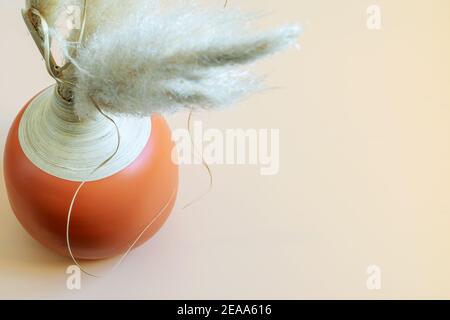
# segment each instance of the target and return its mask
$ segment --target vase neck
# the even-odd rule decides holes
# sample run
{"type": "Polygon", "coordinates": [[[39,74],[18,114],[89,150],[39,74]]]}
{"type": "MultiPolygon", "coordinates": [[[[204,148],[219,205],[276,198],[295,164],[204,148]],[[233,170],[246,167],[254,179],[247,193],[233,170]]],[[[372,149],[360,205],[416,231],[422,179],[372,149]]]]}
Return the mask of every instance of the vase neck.
{"type": "Polygon", "coordinates": [[[37,167],[54,176],[73,181],[94,181],[113,175],[127,166],[137,158],[147,143],[151,132],[151,121],[147,118],[117,117],[111,115],[105,116],[99,112],[93,117],[81,120],[76,114],[72,104],[66,102],[55,94],[55,85],[38,95],[28,106],[24,112],[19,127],[19,138],[22,149],[27,156],[37,167]],[[102,164],[114,154],[116,155],[106,163],[102,164]],[[119,129],[120,139],[119,138],[117,129],[119,129]]]}

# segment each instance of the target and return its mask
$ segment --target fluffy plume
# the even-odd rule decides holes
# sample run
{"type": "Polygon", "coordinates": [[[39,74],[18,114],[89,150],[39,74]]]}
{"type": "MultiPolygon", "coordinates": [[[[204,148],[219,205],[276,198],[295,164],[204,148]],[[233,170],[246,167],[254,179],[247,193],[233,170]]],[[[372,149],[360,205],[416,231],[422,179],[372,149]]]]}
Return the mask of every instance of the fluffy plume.
{"type": "MultiPolygon", "coordinates": [[[[111,32],[104,28],[111,28],[116,29],[122,27],[123,20],[129,18],[132,14],[142,10],[149,12],[156,10],[159,6],[159,0],[88,0],[86,3],[88,12],[85,29],[85,36],[88,40],[94,33],[106,32],[105,33],[111,32]]],[[[84,7],[84,0],[78,0],[80,7],[84,7]]]]}
{"type": "MultiPolygon", "coordinates": [[[[176,111],[182,108],[215,108],[229,105],[258,88],[258,81],[238,67],[274,53],[296,43],[299,32],[298,26],[289,26],[258,34],[250,31],[247,16],[235,10],[186,6],[163,12],[152,3],[152,8],[142,8],[130,15],[114,28],[115,20],[105,20],[96,32],[89,32],[87,44],[78,51],[78,56],[73,62],[78,67],[76,73],[77,84],[74,93],[76,111],[82,118],[97,110],[92,105],[92,98],[100,104],[105,111],[145,116],[155,113],[164,113],[176,111]]],[[[100,14],[103,20],[104,14],[100,14]]]]}
{"type": "Polygon", "coordinates": [[[298,26],[288,26],[264,32],[256,33],[251,30],[251,22],[254,18],[237,10],[201,6],[185,3],[168,9],[161,7],[158,0],[50,0],[46,1],[28,0],[29,5],[36,7],[50,19],[64,6],[71,5],[87,6],[87,14],[84,32],[84,45],[78,46],[62,38],[58,39],[74,66],[67,69],[65,77],[76,84],[74,90],[75,110],[82,119],[98,111],[93,104],[94,99],[106,112],[142,116],[158,113],[173,112],[187,107],[209,109],[227,106],[259,88],[259,81],[240,67],[295,44],[299,34],[298,26]]]}
{"type": "MultiPolygon", "coordinates": [[[[107,25],[111,27],[120,27],[121,20],[144,7],[150,8],[159,2],[155,0],[65,0],[26,0],[26,9],[33,8],[39,11],[52,29],[53,35],[59,35],[58,40],[74,40],[67,37],[80,33],[75,30],[74,34],[66,35],[67,39],[60,34],[60,26],[57,25],[58,19],[67,17],[69,7],[78,8],[78,10],[72,12],[72,17],[76,19],[78,14],[82,18],[82,14],[86,5],[88,13],[85,26],[85,37],[87,38],[95,32],[97,32],[107,25]]],[[[64,26],[66,21],[62,21],[64,26]]]]}

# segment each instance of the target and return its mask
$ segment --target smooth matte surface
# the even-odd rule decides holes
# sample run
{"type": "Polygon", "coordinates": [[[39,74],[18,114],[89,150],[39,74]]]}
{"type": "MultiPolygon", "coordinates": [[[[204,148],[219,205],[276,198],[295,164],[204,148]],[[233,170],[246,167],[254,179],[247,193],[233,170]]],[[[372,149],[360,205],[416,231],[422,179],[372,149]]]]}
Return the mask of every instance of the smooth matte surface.
{"type": "MultiPolygon", "coordinates": [[[[263,177],[256,166],[212,166],[215,181],[213,191],[199,202],[184,211],[180,208],[208,188],[208,176],[200,166],[181,166],[181,189],[176,208],[164,228],[147,244],[135,250],[114,274],[98,280],[83,277],[81,291],[69,291],[66,287],[66,269],[71,262],[48,251],[29,237],[16,220],[7,202],[2,176],[0,172],[0,298],[7,298],[364,298],[450,298],[450,125],[450,42],[450,2],[446,0],[377,0],[382,10],[382,30],[374,32],[366,28],[366,9],[374,1],[358,0],[329,1],[230,0],[228,4],[272,13],[264,22],[268,24],[299,21],[306,25],[300,52],[294,50],[256,67],[268,76],[268,85],[277,89],[258,94],[229,110],[214,114],[202,113],[196,118],[204,120],[204,126],[224,130],[228,128],[280,128],[280,175],[263,177]],[[372,264],[380,265],[382,272],[382,290],[368,291],[366,268],[372,264]]],[[[6,134],[16,114],[30,97],[51,83],[39,54],[20,17],[21,1],[0,0],[0,27],[2,38],[0,56],[0,146],[4,145],[6,134]]],[[[173,129],[186,127],[186,113],[168,119],[173,129]]],[[[108,266],[95,264],[88,267],[104,270],[108,266]]]]}
{"type": "MultiPolygon", "coordinates": [[[[130,165],[111,176],[84,184],[78,194],[71,213],[69,237],[73,256],[78,259],[95,260],[123,256],[136,241],[136,247],[145,242],[159,230],[170,214],[176,199],[178,188],[178,166],[172,162],[173,143],[171,139],[171,132],[163,118],[155,115],[151,118],[152,126],[152,133],[140,154],[130,165]]],[[[4,180],[12,209],[24,228],[37,240],[57,253],[69,256],[66,234],[68,210],[80,182],[62,179],[45,172],[33,164],[23,151],[19,142],[19,124],[28,108],[33,107],[29,102],[19,113],[10,130],[4,152],[4,180]]]]}

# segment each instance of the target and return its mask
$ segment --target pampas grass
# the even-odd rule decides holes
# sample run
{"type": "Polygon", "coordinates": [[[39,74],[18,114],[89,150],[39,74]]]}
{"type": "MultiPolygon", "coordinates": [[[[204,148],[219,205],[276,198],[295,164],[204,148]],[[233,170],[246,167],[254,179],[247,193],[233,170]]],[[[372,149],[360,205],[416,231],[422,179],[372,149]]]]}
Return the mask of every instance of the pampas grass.
{"type": "MultiPolygon", "coordinates": [[[[87,9],[88,13],[86,21],[85,32],[85,36],[88,40],[94,33],[99,32],[106,33],[108,32],[107,28],[111,28],[115,29],[120,28],[124,20],[130,17],[134,13],[140,11],[151,12],[159,7],[159,0],[87,0],[87,9]]],[[[81,8],[84,4],[84,0],[77,0],[81,8]]]]}
{"type": "MultiPolygon", "coordinates": [[[[231,104],[260,88],[260,81],[241,67],[296,44],[299,33],[299,26],[287,26],[263,32],[252,32],[254,18],[235,9],[204,6],[184,2],[180,5],[163,9],[157,0],[88,0],[86,23],[84,31],[84,43],[75,47],[72,42],[60,39],[64,49],[74,67],[68,77],[75,80],[74,99],[76,112],[82,119],[98,111],[94,104],[96,103],[105,111],[110,113],[148,116],[154,113],[163,113],[175,112],[184,108],[205,109],[223,108],[231,104]]],[[[77,1],[83,6],[84,0],[71,0],[77,1]]]]}

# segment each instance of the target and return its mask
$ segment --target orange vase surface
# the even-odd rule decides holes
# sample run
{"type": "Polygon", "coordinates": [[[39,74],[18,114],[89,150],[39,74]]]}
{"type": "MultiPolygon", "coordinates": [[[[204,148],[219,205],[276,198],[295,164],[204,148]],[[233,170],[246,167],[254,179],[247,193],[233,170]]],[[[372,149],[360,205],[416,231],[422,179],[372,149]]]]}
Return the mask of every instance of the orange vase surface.
{"type": "MultiPolygon", "coordinates": [[[[142,244],[158,231],[169,215],[175,202],[178,185],[178,167],[171,159],[173,144],[169,127],[161,116],[153,116],[151,134],[147,144],[136,160],[124,169],[113,175],[100,180],[86,183],[80,191],[74,205],[70,225],[70,241],[72,252],[76,258],[89,260],[109,258],[126,252],[132,245],[142,232],[144,232],[136,245],[142,244]]],[[[69,255],[66,240],[67,216],[71,201],[80,183],[55,177],[43,171],[32,163],[22,150],[18,136],[19,124],[28,103],[17,116],[9,132],[4,153],[4,176],[11,207],[23,227],[37,240],[49,248],[63,255],[69,255]]]]}

